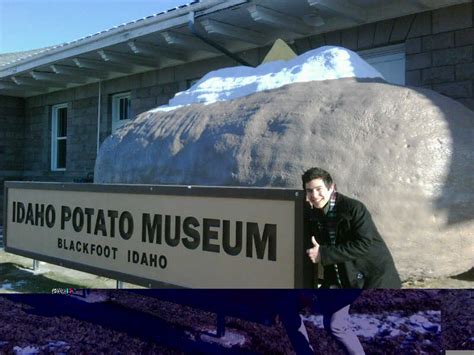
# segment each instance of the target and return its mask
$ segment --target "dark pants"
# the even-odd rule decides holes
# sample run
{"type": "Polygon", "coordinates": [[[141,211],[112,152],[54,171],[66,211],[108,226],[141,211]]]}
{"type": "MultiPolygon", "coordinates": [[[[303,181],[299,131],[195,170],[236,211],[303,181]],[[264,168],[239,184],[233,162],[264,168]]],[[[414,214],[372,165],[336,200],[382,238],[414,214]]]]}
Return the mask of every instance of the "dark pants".
{"type": "MultiPolygon", "coordinates": [[[[323,314],[323,322],[325,330],[343,347],[347,354],[364,354],[364,351],[359,340],[351,328],[349,321],[349,313],[350,304],[360,295],[361,291],[357,290],[331,290],[322,289],[314,291],[317,299],[317,308],[319,312],[323,314]]],[[[281,320],[286,330],[294,349],[297,354],[315,354],[310,344],[306,329],[299,313],[298,296],[297,290],[284,295],[279,304],[281,320]]]]}

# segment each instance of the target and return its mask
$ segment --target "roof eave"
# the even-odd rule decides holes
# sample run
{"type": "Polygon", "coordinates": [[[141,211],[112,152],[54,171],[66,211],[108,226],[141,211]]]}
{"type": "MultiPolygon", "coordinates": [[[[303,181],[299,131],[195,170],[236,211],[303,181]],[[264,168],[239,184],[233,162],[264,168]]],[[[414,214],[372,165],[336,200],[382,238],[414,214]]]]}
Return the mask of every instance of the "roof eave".
{"type": "MultiPolygon", "coordinates": [[[[44,65],[53,64],[58,61],[70,58],[93,51],[98,50],[155,32],[162,31],[187,24],[189,13],[194,12],[208,12],[218,10],[224,5],[229,6],[225,0],[209,0],[161,14],[159,16],[148,18],[115,28],[63,45],[53,48],[42,53],[7,64],[0,68],[0,78],[25,72],[44,65]]],[[[235,0],[231,3],[243,3],[248,2],[245,0],[235,0]]]]}

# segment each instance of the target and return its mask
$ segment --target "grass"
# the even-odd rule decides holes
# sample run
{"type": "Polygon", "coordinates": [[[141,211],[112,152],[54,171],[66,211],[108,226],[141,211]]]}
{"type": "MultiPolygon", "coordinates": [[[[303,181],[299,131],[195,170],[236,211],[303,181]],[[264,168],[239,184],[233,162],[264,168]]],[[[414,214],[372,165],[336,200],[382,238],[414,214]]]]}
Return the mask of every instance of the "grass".
{"type": "MultiPolygon", "coordinates": [[[[51,293],[52,288],[68,288],[81,289],[85,288],[102,289],[112,289],[116,288],[116,280],[61,267],[54,265],[41,262],[38,270],[33,271],[33,261],[34,260],[6,252],[0,248],[0,293],[51,293]]],[[[140,286],[124,283],[124,287],[129,288],[136,288],[140,286]]]]}
{"type": "Polygon", "coordinates": [[[11,292],[27,293],[51,293],[52,288],[88,288],[87,284],[75,279],[66,276],[61,280],[55,280],[55,273],[49,272],[35,275],[34,273],[24,269],[23,265],[8,262],[10,263],[0,263],[0,283],[4,285],[9,283],[12,287],[7,290],[11,292]]]}

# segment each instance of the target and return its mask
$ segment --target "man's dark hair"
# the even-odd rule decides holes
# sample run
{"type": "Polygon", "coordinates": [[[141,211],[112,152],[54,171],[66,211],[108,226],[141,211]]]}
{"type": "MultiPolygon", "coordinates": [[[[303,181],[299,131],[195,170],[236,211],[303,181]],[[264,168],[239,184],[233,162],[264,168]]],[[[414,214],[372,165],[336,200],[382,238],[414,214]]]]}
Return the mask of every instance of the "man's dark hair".
{"type": "Polygon", "coordinates": [[[305,189],[305,184],[311,181],[311,180],[318,179],[318,178],[322,179],[325,185],[328,189],[332,186],[333,182],[333,180],[330,174],[326,171],[322,169],[317,167],[313,167],[304,172],[302,176],[303,189],[305,189]]]}

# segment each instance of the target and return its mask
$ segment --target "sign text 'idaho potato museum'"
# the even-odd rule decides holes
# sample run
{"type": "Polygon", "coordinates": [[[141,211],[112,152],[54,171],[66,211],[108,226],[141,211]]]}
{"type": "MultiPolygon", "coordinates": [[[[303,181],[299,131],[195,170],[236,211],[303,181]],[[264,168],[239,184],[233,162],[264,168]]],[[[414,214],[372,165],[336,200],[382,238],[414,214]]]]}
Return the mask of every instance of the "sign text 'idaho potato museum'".
{"type": "Polygon", "coordinates": [[[302,265],[302,194],[296,190],[281,189],[129,185],[112,185],[8,182],[5,186],[6,205],[5,214],[5,251],[121,280],[153,287],[168,286],[179,286],[197,288],[285,288],[303,287],[302,265]]]}

